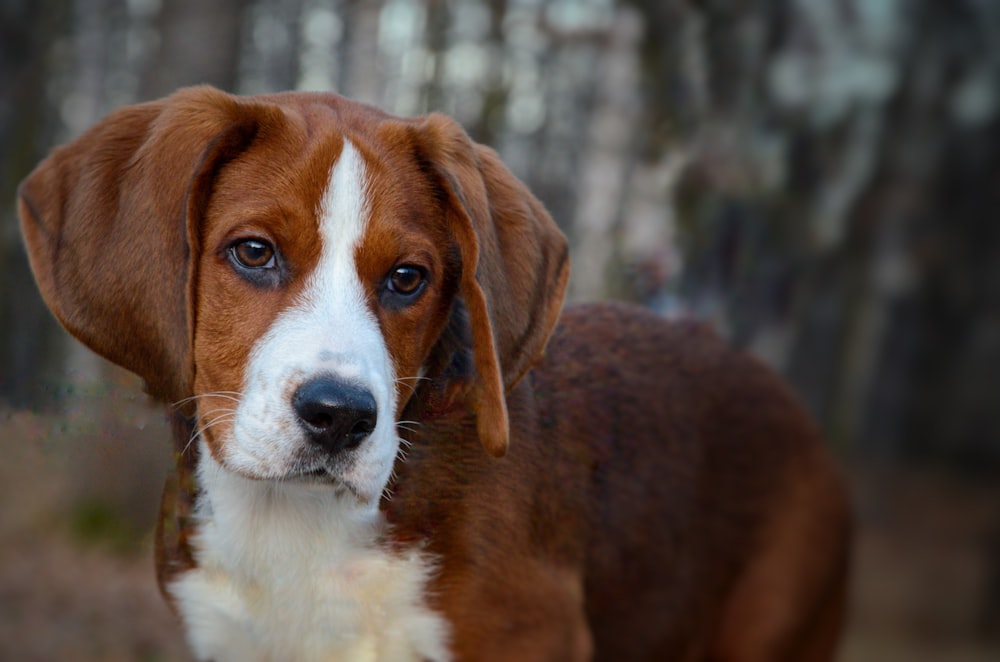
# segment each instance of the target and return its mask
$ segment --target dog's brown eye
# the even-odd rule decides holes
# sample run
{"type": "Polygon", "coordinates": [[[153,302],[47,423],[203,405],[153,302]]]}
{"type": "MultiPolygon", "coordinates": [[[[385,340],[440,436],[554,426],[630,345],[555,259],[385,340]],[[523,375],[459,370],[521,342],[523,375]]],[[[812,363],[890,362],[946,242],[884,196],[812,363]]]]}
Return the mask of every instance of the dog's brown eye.
{"type": "Polygon", "coordinates": [[[406,296],[412,296],[418,293],[421,289],[424,282],[424,273],[422,269],[418,267],[409,265],[403,265],[395,268],[390,275],[388,282],[388,286],[391,291],[396,294],[406,296]]]}
{"type": "Polygon", "coordinates": [[[234,244],[230,249],[233,256],[238,263],[242,266],[251,269],[267,268],[273,266],[275,260],[273,247],[265,241],[254,239],[248,239],[234,244]]]}

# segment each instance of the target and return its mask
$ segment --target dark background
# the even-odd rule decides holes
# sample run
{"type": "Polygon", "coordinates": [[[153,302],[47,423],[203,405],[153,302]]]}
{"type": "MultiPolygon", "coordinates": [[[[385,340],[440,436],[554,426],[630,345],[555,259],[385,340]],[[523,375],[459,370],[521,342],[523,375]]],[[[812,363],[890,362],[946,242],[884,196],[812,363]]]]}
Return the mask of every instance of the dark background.
{"type": "Polygon", "coordinates": [[[1000,3],[985,0],[276,0],[0,0],[0,304],[0,659],[183,659],[174,624],[154,588],[149,539],[169,448],[161,414],[146,403],[135,381],[69,340],[48,315],[32,283],[13,210],[16,184],[52,146],[72,138],[114,107],[204,81],[240,94],[291,89],[331,89],[404,115],[440,110],[456,116],[476,139],[493,145],[546,204],[570,239],[574,258],[572,299],[623,298],[641,302],[667,315],[698,315],[784,373],[820,420],[853,488],[859,524],[852,619],[842,658],[849,661],[1000,660],[1000,152],[1000,3]]]}

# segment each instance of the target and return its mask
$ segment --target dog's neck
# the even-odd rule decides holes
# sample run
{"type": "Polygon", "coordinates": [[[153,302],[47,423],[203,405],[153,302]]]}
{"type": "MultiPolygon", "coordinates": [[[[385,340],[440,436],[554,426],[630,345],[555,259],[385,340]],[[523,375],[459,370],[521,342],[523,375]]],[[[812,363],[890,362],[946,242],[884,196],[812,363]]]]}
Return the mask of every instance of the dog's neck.
{"type": "Polygon", "coordinates": [[[233,569],[240,568],[257,582],[278,585],[288,575],[287,568],[311,565],[315,559],[325,566],[350,556],[353,550],[379,547],[386,527],[376,504],[362,503],[347,490],[330,483],[249,479],[228,470],[216,461],[202,441],[200,445],[197,477],[201,492],[195,514],[203,530],[199,536],[204,539],[211,532],[218,562],[233,569]]]}
{"type": "Polygon", "coordinates": [[[425,588],[433,566],[419,544],[402,549],[385,541],[387,526],[377,504],[361,503],[348,491],[325,485],[247,479],[227,470],[214,459],[204,443],[199,441],[197,468],[198,495],[190,544],[195,567],[179,575],[165,588],[181,608],[195,653],[200,657],[218,659],[447,660],[447,623],[425,605],[425,588]]]}

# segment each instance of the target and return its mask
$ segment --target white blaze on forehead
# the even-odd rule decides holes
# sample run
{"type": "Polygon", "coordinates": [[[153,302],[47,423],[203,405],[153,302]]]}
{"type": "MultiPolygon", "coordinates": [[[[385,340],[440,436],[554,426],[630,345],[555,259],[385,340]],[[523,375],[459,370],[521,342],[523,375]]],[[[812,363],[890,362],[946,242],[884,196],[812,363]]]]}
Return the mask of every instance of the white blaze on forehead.
{"type": "Polygon", "coordinates": [[[377,426],[370,438],[345,456],[341,479],[370,498],[376,498],[388,479],[398,444],[394,426],[395,390],[392,364],[377,320],[367,304],[365,288],[358,275],[355,254],[370,214],[366,197],[364,160],[348,140],[332,169],[329,182],[318,208],[320,257],[312,273],[302,275],[306,282],[294,304],[281,313],[252,349],[245,374],[243,398],[238,406],[231,439],[224,440],[223,459],[229,468],[258,477],[281,477],[294,468],[302,450],[310,443],[300,426],[290,400],[299,385],[317,376],[330,375],[372,391],[377,405],[377,426]]]}
{"type": "Polygon", "coordinates": [[[322,244],[321,258],[303,295],[305,305],[320,314],[351,312],[342,323],[362,325],[375,321],[365,304],[364,292],[358,276],[355,254],[369,214],[364,185],[365,175],[363,161],[352,144],[346,139],[341,155],[334,167],[318,211],[320,236],[322,244]]]}

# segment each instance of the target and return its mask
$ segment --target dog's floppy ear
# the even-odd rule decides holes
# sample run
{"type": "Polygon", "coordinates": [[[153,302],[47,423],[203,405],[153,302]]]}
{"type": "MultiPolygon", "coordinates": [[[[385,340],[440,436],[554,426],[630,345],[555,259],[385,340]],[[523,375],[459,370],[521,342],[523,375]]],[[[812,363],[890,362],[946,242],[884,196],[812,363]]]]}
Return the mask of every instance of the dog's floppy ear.
{"type": "Polygon", "coordinates": [[[192,382],[190,288],[197,250],[197,225],[217,171],[251,142],[263,116],[234,97],[208,87],[186,89],[162,100],[117,110],[74,141],[53,151],[19,186],[19,214],[31,264],[43,298],[65,328],[93,350],[143,377],[151,394],[170,401],[189,396],[192,382]]]}
{"type": "Polygon", "coordinates": [[[567,241],[543,206],[518,179],[511,174],[492,149],[473,143],[458,124],[444,115],[432,114],[420,121],[427,156],[448,195],[449,226],[463,258],[460,291],[468,313],[476,375],[471,399],[477,415],[477,432],[485,448],[492,456],[501,457],[507,450],[509,427],[505,396],[540,357],[561,312],[569,271],[567,241]]]}

